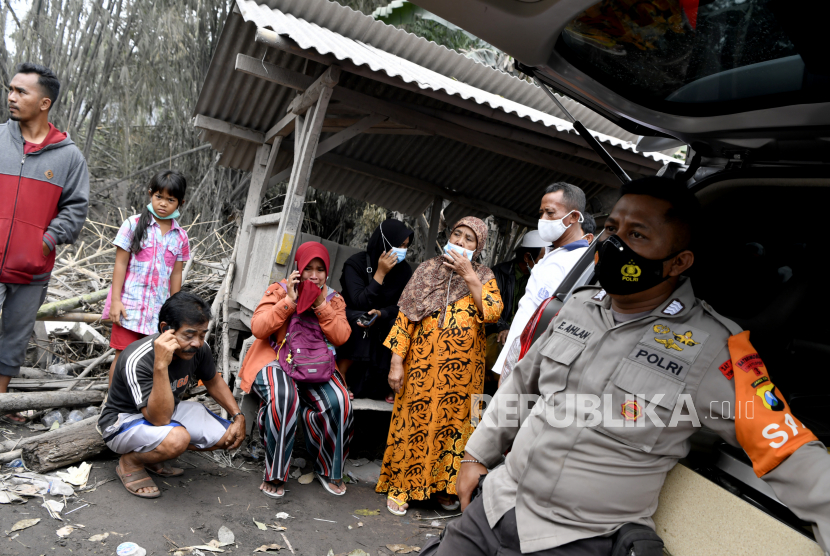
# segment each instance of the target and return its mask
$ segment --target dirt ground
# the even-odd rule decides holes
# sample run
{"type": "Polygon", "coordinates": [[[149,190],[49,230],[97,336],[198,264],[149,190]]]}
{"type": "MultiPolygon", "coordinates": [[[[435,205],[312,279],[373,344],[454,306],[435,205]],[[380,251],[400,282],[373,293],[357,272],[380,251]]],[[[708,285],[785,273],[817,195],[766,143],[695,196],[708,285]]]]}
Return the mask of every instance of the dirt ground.
{"type": "MultiPolygon", "coordinates": [[[[435,518],[456,513],[443,511],[434,503],[416,503],[403,518],[395,516],[385,510],[385,496],[374,492],[374,482],[364,481],[348,485],[347,493],[340,497],[329,495],[317,481],[304,485],[293,479],[288,483],[286,496],[278,501],[267,497],[257,490],[262,478],[262,463],[235,457],[235,466],[244,461],[244,471],[220,465],[198,454],[188,452],[178,458],[185,475],[170,479],[152,476],[163,492],[161,498],[146,500],[132,496],[122,487],[115,474],[116,458],[110,452],[94,460],[88,486],[109,478],[113,480],[69,503],[63,514],[63,522],[51,518],[39,498],[30,499],[25,505],[0,505],[0,555],[102,554],[113,555],[121,542],[132,541],[146,549],[148,555],[165,555],[179,547],[205,544],[218,537],[218,529],[224,525],[235,534],[235,544],[223,547],[224,554],[249,554],[262,545],[275,543],[283,547],[278,553],[284,556],[292,554],[279,531],[258,529],[254,521],[287,527],[283,533],[297,556],[326,556],[331,549],[336,556],[360,549],[373,556],[393,554],[385,545],[400,544],[420,547],[441,529],[431,525],[435,518]],[[10,535],[6,534],[18,520],[42,518],[37,525],[10,535]],[[63,540],[55,532],[64,525],[85,525],[63,540]],[[359,516],[356,510],[380,510],[378,515],[359,516]],[[89,537],[109,532],[105,541],[91,542],[89,537]],[[287,512],[291,519],[276,519],[277,512],[287,512]]],[[[378,440],[380,426],[373,431],[365,429],[364,439],[378,440]]],[[[359,474],[372,474],[372,463],[361,468],[347,467],[359,474]]],[[[309,463],[303,472],[312,471],[309,463]]]]}

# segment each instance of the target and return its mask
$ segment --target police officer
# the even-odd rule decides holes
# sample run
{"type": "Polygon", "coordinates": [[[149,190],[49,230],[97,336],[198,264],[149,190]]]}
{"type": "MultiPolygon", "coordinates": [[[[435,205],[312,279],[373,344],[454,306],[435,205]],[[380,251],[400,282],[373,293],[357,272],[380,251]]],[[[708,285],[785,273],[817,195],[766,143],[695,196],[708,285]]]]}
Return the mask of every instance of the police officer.
{"type": "Polygon", "coordinates": [[[667,472],[690,451],[689,437],[703,424],[749,455],[755,471],[798,517],[815,524],[816,539],[825,550],[830,539],[830,457],[816,437],[797,420],[771,381],[762,361],[742,330],[695,296],[690,280],[681,275],[694,264],[692,241],[699,205],[688,189],[672,180],[653,177],[628,183],[604,226],[608,238],[600,249],[597,271],[600,285],[577,289],[543,335],[503,383],[468,442],[456,484],[465,515],[448,526],[437,553],[443,555],[480,554],[609,555],[617,532],[625,523],[653,527],[652,517],[667,472]],[[734,413],[737,404],[754,403],[754,420],[734,413]],[[489,468],[481,494],[470,503],[470,495],[489,468]],[[533,404],[515,402],[521,396],[539,396],[533,404]],[[495,468],[509,448],[504,464],[495,468]]]}

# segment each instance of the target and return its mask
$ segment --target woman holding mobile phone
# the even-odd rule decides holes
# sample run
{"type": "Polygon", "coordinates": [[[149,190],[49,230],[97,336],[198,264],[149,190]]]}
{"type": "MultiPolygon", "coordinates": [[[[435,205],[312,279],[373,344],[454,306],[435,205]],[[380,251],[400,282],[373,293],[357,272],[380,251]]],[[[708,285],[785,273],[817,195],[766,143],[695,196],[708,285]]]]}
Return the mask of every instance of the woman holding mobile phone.
{"type": "Polygon", "coordinates": [[[369,240],[366,251],[355,254],[344,263],[340,282],[343,296],[347,304],[346,315],[352,330],[349,341],[338,349],[338,369],[345,378],[348,370],[348,384],[358,397],[385,398],[388,403],[394,403],[394,395],[386,382],[391,360],[391,351],[382,345],[398,313],[398,300],[404,288],[412,275],[412,269],[405,260],[407,250],[410,246],[414,233],[401,222],[393,219],[387,219],[377,227],[369,240]]]}

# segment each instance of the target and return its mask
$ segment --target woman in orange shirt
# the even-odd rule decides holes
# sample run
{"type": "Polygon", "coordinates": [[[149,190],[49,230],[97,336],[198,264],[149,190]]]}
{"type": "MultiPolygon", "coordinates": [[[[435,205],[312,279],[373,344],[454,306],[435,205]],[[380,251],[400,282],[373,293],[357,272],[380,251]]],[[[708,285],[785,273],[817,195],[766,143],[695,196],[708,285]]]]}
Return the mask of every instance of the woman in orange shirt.
{"type": "Polygon", "coordinates": [[[303,419],[307,449],[314,458],[314,472],[324,488],[334,495],[343,495],[346,489],[342,480],[343,468],[353,430],[352,408],[345,383],[335,370],[327,382],[298,382],[283,370],[278,360],[277,349],[287,349],[283,343],[293,314],[315,315],[329,348],[333,351],[348,340],[351,329],[346,317],[344,299],[326,284],[329,268],[329,254],[322,244],[309,241],[298,248],[295,258],[299,271],[293,271],[287,280],[270,285],[251,318],[251,328],[256,340],[246,354],[240,371],[241,385],[243,391],[256,394],[260,399],[257,423],[265,450],[265,477],[259,489],[267,496],[278,498],[284,496],[284,484],[288,477],[298,415],[303,419]]]}

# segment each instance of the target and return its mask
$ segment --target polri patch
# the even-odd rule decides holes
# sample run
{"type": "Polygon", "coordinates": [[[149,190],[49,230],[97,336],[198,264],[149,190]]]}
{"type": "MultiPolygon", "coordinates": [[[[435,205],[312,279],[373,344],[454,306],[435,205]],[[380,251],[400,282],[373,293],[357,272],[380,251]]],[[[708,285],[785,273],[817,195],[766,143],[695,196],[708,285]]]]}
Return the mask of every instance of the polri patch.
{"type": "Polygon", "coordinates": [[[556,328],[555,332],[565,335],[576,340],[581,343],[586,343],[588,339],[593,333],[593,331],[587,329],[577,324],[563,320],[556,328]]]}
{"type": "Polygon", "coordinates": [[[679,359],[691,364],[695,361],[702,348],[709,336],[707,332],[685,324],[680,324],[669,321],[657,321],[648,327],[638,345],[648,350],[670,356],[675,359],[679,359]]]}
{"type": "Polygon", "coordinates": [[[685,379],[691,364],[675,357],[673,354],[665,353],[659,346],[654,348],[638,344],[628,356],[629,359],[658,371],[662,373],[667,374],[681,381],[685,379]]]}

